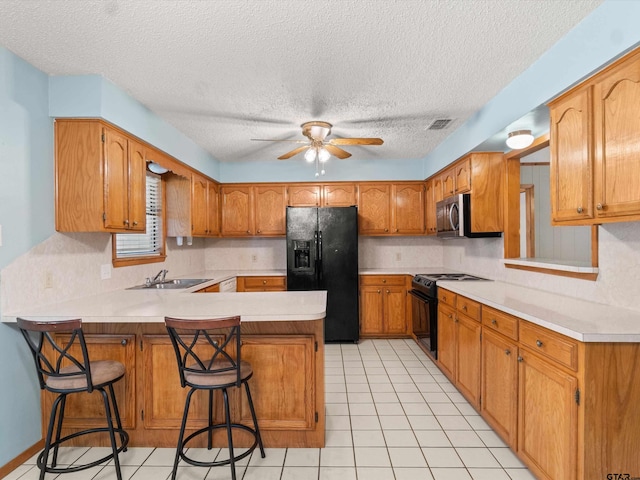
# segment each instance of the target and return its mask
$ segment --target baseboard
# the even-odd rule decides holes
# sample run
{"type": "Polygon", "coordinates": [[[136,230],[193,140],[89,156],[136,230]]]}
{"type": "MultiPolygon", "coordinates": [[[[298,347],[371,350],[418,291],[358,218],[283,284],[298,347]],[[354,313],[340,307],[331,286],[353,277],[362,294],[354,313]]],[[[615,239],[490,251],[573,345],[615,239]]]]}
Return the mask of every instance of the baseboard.
{"type": "Polygon", "coordinates": [[[37,443],[33,445],[6,464],[0,467],[0,479],[2,479],[29,459],[44,448],[44,439],[40,439],[37,443]]]}

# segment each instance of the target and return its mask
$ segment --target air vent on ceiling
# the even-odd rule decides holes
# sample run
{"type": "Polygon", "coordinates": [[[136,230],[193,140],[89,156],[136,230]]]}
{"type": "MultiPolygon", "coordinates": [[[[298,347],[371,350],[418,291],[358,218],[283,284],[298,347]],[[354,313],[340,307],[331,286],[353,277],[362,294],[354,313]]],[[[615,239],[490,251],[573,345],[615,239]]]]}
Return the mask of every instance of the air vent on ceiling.
{"type": "Polygon", "coordinates": [[[445,119],[435,119],[427,128],[427,130],[441,130],[446,129],[453,120],[454,119],[449,119],[443,118],[445,119]]]}

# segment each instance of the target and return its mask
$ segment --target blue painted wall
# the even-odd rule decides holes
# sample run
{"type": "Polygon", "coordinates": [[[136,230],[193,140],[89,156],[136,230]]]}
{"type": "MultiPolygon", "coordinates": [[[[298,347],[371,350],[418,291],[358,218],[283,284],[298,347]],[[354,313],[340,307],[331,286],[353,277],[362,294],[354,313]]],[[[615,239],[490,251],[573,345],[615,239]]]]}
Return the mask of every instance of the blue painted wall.
{"type": "MultiPolygon", "coordinates": [[[[0,46],[0,223],[3,227],[3,244],[0,248],[0,269],[54,232],[53,193],[53,131],[50,117],[103,117],[214,178],[224,181],[267,181],[310,180],[308,170],[301,164],[295,172],[289,164],[281,165],[277,163],[228,165],[219,163],[192,142],[109,82],[98,76],[66,77],[49,77],[0,46]]],[[[607,62],[640,42],[640,2],[611,0],[602,5],[424,159],[404,165],[397,161],[350,162],[340,166],[340,179],[391,179],[424,178],[469,151],[501,129],[607,62]]],[[[10,394],[0,394],[0,465],[5,464],[40,439],[39,393],[23,341],[12,327],[0,323],[0,384],[11,385],[10,394]]],[[[329,165],[326,180],[338,179],[329,165]]]]}
{"type": "Polygon", "coordinates": [[[610,0],[605,2],[581,22],[466,122],[424,158],[424,169],[428,177],[465,154],[510,124],[596,71],[602,66],[640,43],[640,1],[630,0],[610,0]]]}
{"type": "MultiPolygon", "coordinates": [[[[52,122],[48,114],[48,76],[14,55],[0,46],[0,221],[3,239],[0,248],[0,269],[13,260],[50,236],[54,231],[53,135],[52,122]]],[[[34,367],[24,341],[16,329],[6,324],[0,324],[0,385],[6,386],[0,397],[0,466],[5,464],[40,439],[40,395],[36,380],[34,367]]]]}

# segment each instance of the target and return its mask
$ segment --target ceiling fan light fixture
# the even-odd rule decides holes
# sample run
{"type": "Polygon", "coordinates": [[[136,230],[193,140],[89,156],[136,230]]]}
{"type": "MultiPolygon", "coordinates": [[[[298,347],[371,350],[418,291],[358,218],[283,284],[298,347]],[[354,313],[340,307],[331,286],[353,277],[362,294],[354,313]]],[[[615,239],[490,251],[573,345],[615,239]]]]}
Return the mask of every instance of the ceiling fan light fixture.
{"type": "Polygon", "coordinates": [[[531,130],[519,130],[508,133],[508,137],[506,143],[508,147],[515,150],[525,148],[529,146],[533,143],[534,138],[532,134],[531,130]]]}
{"type": "Polygon", "coordinates": [[[321,163],[325,163],[330,158],[331,154],[324,148],[320,148],[318,151],[318,158],[321,163]]]}
{"type": "Polygon", "coordinates": [[[309,148],[305,153],[304,157],[307,162],[311,163],[315,161],[316,159],[317,153],[315,148],[309,148]]]}

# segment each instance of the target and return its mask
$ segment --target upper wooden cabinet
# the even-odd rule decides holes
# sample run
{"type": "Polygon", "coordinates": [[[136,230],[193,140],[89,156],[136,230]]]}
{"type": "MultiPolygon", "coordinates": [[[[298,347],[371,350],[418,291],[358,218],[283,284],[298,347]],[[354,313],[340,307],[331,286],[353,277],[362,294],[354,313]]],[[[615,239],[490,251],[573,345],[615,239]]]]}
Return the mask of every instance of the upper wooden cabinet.
{"type": "Polygon", "coordinates": [[[190,179],[177,175],[170,175],[165,179],[167,204],[167,235],[171,237],[180,236],[197,236],[201,237],[212,236],[218,236],[219,230],[218,185],[214,182],[200,175],[192,174],[190,179]]]}
{"type": "Polygon", "coordinates": [[[327,207],[350,206],[357,204],[357,189],[356,184],[352,183],[341,183],[319,184],[294,184],[287,186],[288,202],[288,206],[303,207],[327,207]]]}
{"type": "Polygon", "coordinates": [[[592,89],[588,87],[575,91],[569,95],[564,97],[550,108],[551,131],[550,140],[550,156],[551,160],[550,179],[550,188],[552,200],[552,221],[559,222],[593,218],[593,167],[592,152],[589,146],[592,140],[591,112],[591,95],[592,89]]]}
{"type": "MultiPolygon", "coordinates": [[[[434,222],[436,203],[444,198],[460,193],[471,193],[471,232],[501,232],[504,228],[504,207],[506,164],[502,152],[472,152],[448,167],[443,171],[429,178],[427,182],[432,182],[433,188],[433,200],[426,215],[427,221],[434,222]]],[[[427,231],[427,233],[437,233],[433,224],[433,232],[427,231]]]]}
{"type": "Polygon", "coordinates": [[[425,216],[426,226],[425,230],[427,235],[437,235],[437,220],[435,207],[434,182],[433,180],[428,180],[425,184],[425,216]]]}
{"type": "Polygon", "coordinates": [[[286,186],[279,184],[252,185],[225,185],[220,188],[221,210],[221,235],[233,237],[260,236],[286,236],[286,186]]]}
{"type": "Polygon", "coordinates": [[[56,230],[66,232],[144,232],[146,228],[146,167],[145,146],[118,129],[98,120],[56,120],[55,127],[56,230]]]}
{"type": "Polygon", "coordinates": [[[640,117],[637,113],[640,107],[640,50],[636,50],[550,103],[551,125],[550,143],[551,149],[552,223],[575,225],[640,220],[640,191],[637,180],[640,175],[640,117]]]}
{"type": "Polygon", "coordinates": [[[383,182],[359,183],[358,197],[359,233],[363,235],[421,235],[425,233],[424,196],[425,187],[423,182],[401,182],[395,183],[383,182]]]}

